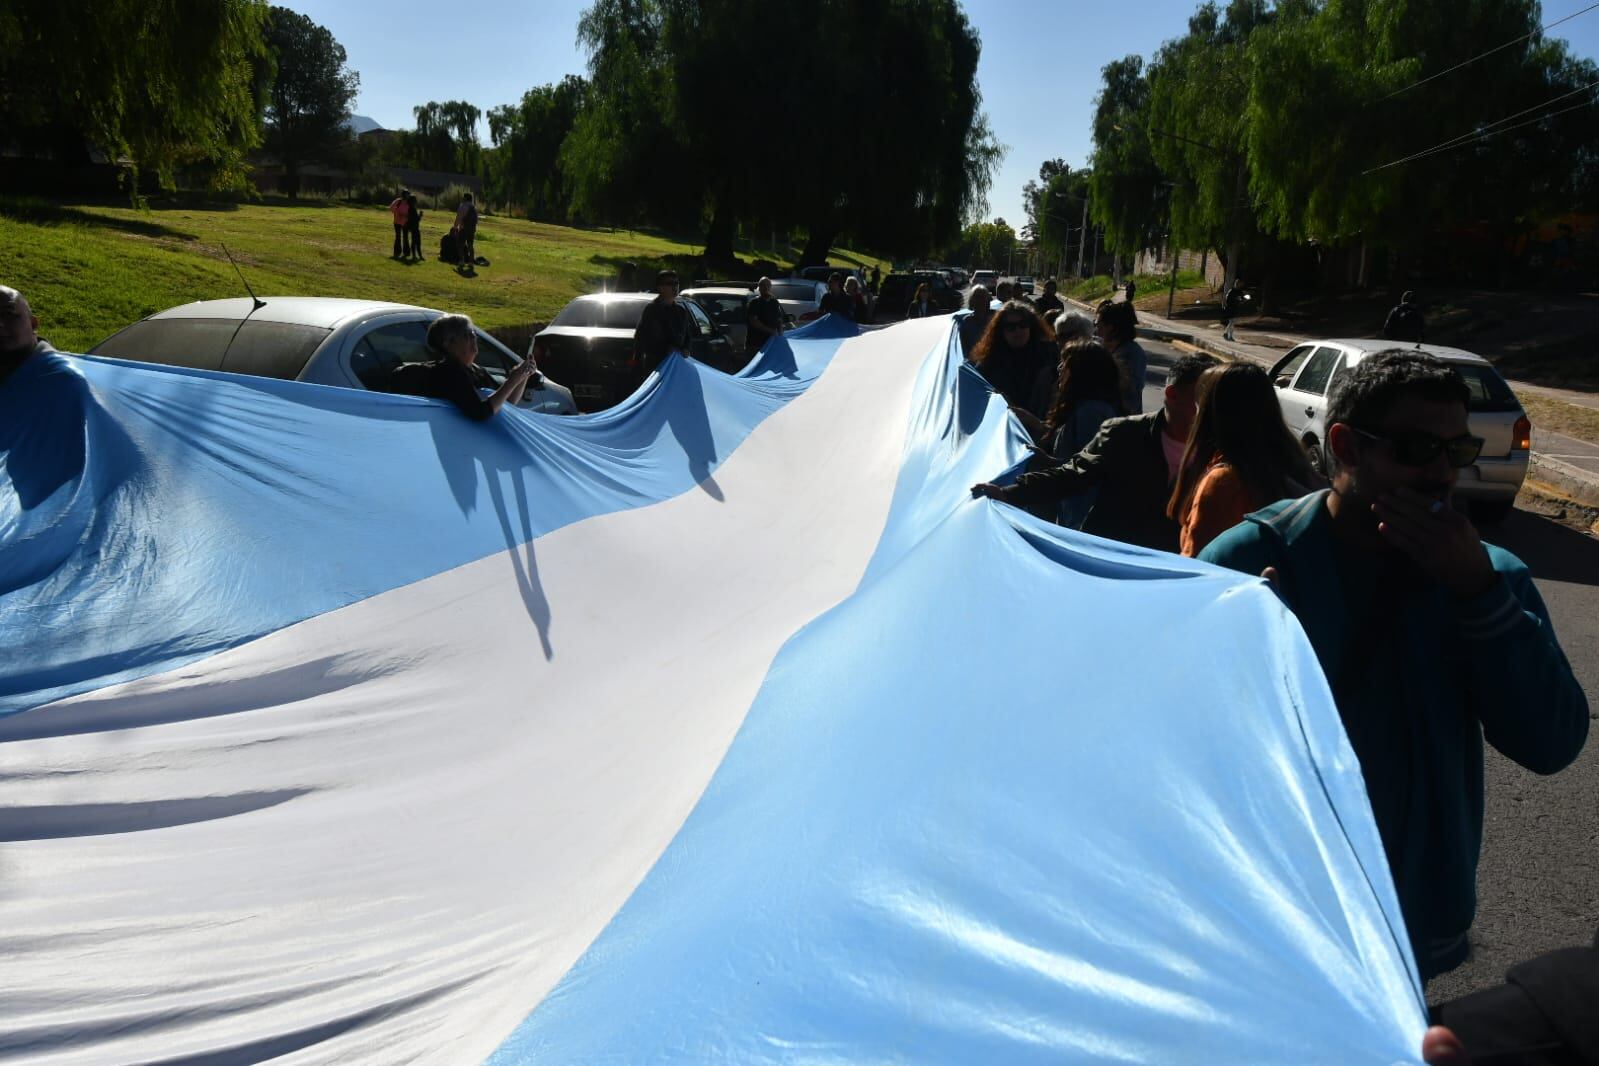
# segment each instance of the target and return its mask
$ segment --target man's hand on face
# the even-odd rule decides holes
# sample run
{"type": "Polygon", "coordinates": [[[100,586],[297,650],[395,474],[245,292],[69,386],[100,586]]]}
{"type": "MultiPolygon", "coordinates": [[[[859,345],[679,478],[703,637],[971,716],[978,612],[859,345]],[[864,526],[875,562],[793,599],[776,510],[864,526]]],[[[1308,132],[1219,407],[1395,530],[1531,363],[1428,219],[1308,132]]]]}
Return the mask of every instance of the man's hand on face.
{"type": "Polygon", "coordinates": [[[1440,500],[1400,486],[1392,492],[1381,494],[1371,508],[1379,520],[1378,532],[1389,542],[1405,554],[1428,576],[1446,587],[1458,598],[1471,598],[1482,594],[1492,587],[1497,575],[1475,529],[1468,518],[1450,505],[1447,498],[1440,500]]]}

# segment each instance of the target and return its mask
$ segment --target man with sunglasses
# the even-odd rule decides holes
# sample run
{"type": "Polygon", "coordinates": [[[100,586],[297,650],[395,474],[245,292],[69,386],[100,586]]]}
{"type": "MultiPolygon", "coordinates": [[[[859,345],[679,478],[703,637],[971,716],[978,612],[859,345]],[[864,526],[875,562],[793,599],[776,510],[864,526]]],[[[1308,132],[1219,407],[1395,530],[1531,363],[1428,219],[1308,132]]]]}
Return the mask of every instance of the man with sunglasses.
{"type": "Polygon", "coordinates": [[[1554,635],[1549,615],[1524,564],[1507,551],[1481,542],[1470,521],[1450,504],[1459,470],[1474,463],[1483,443],[1468,432],[1468,387],[1445,363],[1420,352],[1391,351],[1364,358],[1338,384],[1327,408],[1327,442],[1336,465],[1330,490],[1266,507],[1211,543],[1199,558],[1269,579],[1301,623],[1326,675],[1363,776],[1423,981],[1456,967],[1468,956],[1483,816],[1482,740],[1534,773],[1553,774],[1574,760],[1586,741],[1588,704],[1554,635]]]}

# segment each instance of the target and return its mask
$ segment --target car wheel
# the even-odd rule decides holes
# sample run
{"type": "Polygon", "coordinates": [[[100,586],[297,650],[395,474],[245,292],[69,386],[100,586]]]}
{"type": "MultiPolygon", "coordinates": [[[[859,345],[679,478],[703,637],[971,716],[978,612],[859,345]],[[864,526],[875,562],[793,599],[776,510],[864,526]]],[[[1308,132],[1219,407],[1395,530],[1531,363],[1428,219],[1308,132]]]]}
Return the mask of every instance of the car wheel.
{"type": "Polygon", "coordinates": [[[1475,501],[1470,506],[1470,514],[1473,520],[1479,524],[1497,524],[1504,521],[1514,508],[1514,500],[1507,501],[1475,501]]]}
{"type": "Polygon", "coordinates": [[[1324,451],[1317,439],[1312,436],[1307,436],[1302,442],[1310,465],[1314,473],[1325,479],[1329,477],[1324,451]]]}

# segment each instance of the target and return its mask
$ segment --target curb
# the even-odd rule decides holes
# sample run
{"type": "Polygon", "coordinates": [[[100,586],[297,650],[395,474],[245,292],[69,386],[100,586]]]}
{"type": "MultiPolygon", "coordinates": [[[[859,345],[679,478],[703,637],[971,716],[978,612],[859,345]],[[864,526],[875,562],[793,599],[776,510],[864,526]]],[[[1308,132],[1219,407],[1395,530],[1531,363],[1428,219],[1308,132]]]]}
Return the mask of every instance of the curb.
{"type": "Polygon", "coordinates": [[[1599,477],[1572,465],[1534,452],[1530,458],[1528,479],[1536,479],[1557,489],[1577,502],[1591,506],[1599,506],[1599,477]]]}
{"type": "MultiPolygon", "coordinates": [[[[1528,477],[1537,479],[1559,490],[1577,502],[1591,506],[1599,506],[1599,475],[1564,462],[1533,452],[1530,457],[1528,477]]],[[[1138,327],[1138,336],[1170,342],[1179,342],[1214,355],[1228,362],[1243,360],[1256,362],[1253,356],[1232,350],[1217,342],[1190,332],[1142,325],[1138,327]]],[[[1066,298],[1066,303],[1092,314],[1097,309],[1078,300],[1066,298]]],[[[1256,363],[1269,368],[1270,363],[1256,363]]]]}

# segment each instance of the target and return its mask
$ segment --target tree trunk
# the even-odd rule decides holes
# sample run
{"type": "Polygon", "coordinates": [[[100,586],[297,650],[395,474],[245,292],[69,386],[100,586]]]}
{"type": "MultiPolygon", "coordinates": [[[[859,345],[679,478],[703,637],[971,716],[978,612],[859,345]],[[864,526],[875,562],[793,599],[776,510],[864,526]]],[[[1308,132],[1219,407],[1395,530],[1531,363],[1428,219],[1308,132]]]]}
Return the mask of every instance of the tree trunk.
{"type": "Polygon", "coordinates": [[[296,163],[285,162],[284,189],[286,196],[291,200],[297,200],[300,183],[299,167],[296,163]]]}
{"type": "Polygon", "coordinates": [[[734,265],[734,244],[735,226],[732,214],[719,199],[713,214],[706,237],[704,258],[707,264],[716,268],[726,268],[734,265]]]}
{"type": "Polygon", "coordinates": [[[805,245],[798,266],[826,264],[832,244],[837,235],[837,228],[829,223],[816,223],[810,227],[805,245]]]}

